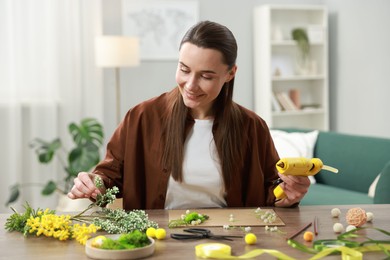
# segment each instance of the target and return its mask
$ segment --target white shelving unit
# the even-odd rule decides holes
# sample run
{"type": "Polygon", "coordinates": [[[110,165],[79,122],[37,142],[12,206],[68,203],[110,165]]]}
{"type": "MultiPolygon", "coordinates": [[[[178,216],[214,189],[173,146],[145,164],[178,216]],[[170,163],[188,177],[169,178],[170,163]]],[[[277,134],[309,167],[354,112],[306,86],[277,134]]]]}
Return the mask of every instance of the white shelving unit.
{"type": "Polygon", "coordinates": [[[254,8],[254,66],[255,88],[255,110],[262,118],[266,120],[269,126],[274,128],[283,127],[292,127],[325,130],[329,130],[328,79],[328,15],[326,7],[310,5],[264,5],[254,8]],[[310,55],[305,70],[298,66],[298,48],[296,43],[292,38],[291,33],[294,28],[302,28],[308,33],[310,45],[310,55]],[[288,94],[292,90],[299,94],[299,99],[302,106],[296,110],[280,110],[272,106],[272,95],[282,92],[288,94]]]}

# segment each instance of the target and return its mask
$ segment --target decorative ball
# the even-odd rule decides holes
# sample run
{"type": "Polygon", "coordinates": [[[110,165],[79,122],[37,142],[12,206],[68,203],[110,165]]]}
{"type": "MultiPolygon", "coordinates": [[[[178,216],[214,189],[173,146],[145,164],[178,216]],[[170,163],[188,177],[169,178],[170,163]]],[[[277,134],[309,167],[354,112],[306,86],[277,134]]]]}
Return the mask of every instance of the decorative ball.
{"type": "Polygon", "coordinates": [[[303,236],[303,239],[308,242],[311,242],[313,240],[314,236],[313,232],[309,231],[306,231],[303,236]]]}
{"type": "Polygon", "coordinates": [[[156,229],[153,227],[149,227],[146,231],[146,235],[149,237],[154,238],[156,237],[156,229]]]}
{"type": "Polygon", "coordinates": [[[333,208],[331,211],[331,213],[332,217],[336,218],[340,216],[341,212],[339,208],[333,208]]]}
{"type": "Polygon", "coordinates": [[[375,215],[371,212],[367,212],[366,214],[367,218],[367,222],[371,222],[373,220],[374,216],[375,215]]]}
{"type": "Polygon", "coordinates": [[[246,244],[251,245],[255,244],[257,242],[257,238],[255,234],[251,233],[249,233],[245,235],[245,240],[246,244]]]}
{"type": "Polygon", "coordinates": [[[362,209],[358,207],[354,208],[352,208],[347,211],[346,216],[346,220],[349,225],[352,225],[356,227],[359,227],[365,224],[367,220],[366,212],[362,209]]]}
{"type": "Polygon", "coordinates": [[[156,229],[155,236],[158,240],[161,240],[166,238],[166,233],[165,229],[161,228],[157,228],[159,229],[156,229]]]}
{"type": "Polygon", "coordinates": [[[344,226],[340,223],[335,223],[333,226],[333,231],[336,233],[342,233],[344,229],[344,226]]]}
{"type": "Polygon", "coordinates": [[[346,232],[348,232],[352,230],[356,229],[356,227],[352,225],[348,225],[346,228],[346,232]]]}
{"type": "Polygon", "coordinates": [[[104,240],[108,239],[104,236],[102,235],[100,235],[94,238],[93,239],[91,243],[92,248],[93,247],[100,248],[102,245],[104,241],[104,240]]]}

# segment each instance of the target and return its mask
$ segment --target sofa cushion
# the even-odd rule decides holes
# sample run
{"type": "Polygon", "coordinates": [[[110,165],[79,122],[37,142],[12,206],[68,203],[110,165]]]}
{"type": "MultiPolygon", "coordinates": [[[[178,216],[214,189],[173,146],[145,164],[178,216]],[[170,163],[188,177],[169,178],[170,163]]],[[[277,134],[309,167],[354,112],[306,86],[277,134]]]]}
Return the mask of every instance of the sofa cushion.
{"type": "Polygon", "coordinates": [[[300,205],[333,205],[366,204],[373,204],[373,198],[368,197],[367,192],[363,193],[335,187],[318,183],[317,183],[310,186],[309,190],[305,197],[301,200],[300,205]]]}
{"type": "Polygon", "coordinates": [[[336,174],[325,171],[321,171],[316,177],[317,183],[321,183],[337,187],[360,192],[367,194],[370,185],[381,171],[383,167],[389,159],[390,151],[390,139],[382,138],[361,136],[344,134],[332,132],[320,132],[314,152],[314,156],[320,158],[324,164],[332,166],[339,169],[339,173],[336,174]]]}
{"type": "Polygon", "coordinates": [[[379,180],[381,174],[378,174],[378,175],[375,179],[370,186],[368,191],[368,195],[369,197],[374,198],[375,194],[376,187],[379,180]]]}
{"type": "Polygon", "coordinates": [[[382,171],[375,190],[374,203],[377,204],[389,204],[390,202],[390,160],[385,166],[383,170],[382,171]]]}

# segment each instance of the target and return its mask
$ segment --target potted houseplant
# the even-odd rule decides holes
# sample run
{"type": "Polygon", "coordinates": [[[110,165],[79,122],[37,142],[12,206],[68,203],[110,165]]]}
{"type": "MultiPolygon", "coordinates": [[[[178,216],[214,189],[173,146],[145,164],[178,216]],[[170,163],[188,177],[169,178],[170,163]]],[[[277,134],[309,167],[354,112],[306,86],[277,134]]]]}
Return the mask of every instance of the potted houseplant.
{"type": "MultiPolygon", "coordinates": [[[[69,124],[68,129],[74,143],[74,147],[68,151],[64,148],[59,137],[49,142],[36,137],[31,143],[30,147],[35,150],[36,155],[39,162],[45,164],[52,162],[55,157],[57,157],[65,172],[64,178],[60,180],[51,180],[44,184],[43,183],[42,195],[50,195],[57,191],[61,194],[65,195],[69,192],[73,185],[73,181],[79,172],[84,171],[88,171],[100,161],[100,148],[102,147],[104,135],[102,125],[96,119],[88,118],[81,120],[79,125],[73,122],[69,124]],[[67,158],[63,158],[65,155],[67,158]]],[[[20,194],[20,189],[24,186],[32,184],[23,184],[17,183],[11,187],[11,193],[7,205],[16,201],[20,194]]]]}
{"type": "Polygon", "coordinates": [[[299,52],[296,58],[298,67],[298,73],[300,74],[306,74],[309,68],[310,56],[310,44],[308,36],[306,30],[302,28],[294,28],[291,33],[292,34],[292,38],[297,44],[298,50],[299,52]]]}

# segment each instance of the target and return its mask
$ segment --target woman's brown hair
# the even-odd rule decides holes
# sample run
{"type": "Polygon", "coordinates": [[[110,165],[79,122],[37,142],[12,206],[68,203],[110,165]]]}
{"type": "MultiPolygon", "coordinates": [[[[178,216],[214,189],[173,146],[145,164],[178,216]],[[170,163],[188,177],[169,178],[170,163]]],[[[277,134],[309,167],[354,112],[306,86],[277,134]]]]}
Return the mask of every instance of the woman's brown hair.
{"type": "MultiPolygon", "coordinates": [[[[241,112],[237,105],[233,101],[233,96],[234,78],[223,85],[220,93],[214,102],[213,107],[215,113],[214,124],[216,127],[214,138],[219,157],[226,189],[229,187],[233,174],[239,170],[243,163],[242,139],[242,117],[241,112]]],[[[167,117],[165,121],[163,136],[164,146],[162,160],[163,166],[171,173],[173,178],[177,181],[182,181],[182,168],[184,153],[184,145],[187,134],[186,129],[186,120],[192,120],[189,114],[189,109],[185,106],[181,95],[177,87],[169,96],[169,104],[167,110],[167,117]]],[[[223,63],[227,65],[229,70],[233,68],[236,62],[237,52],[237,44],[233,34],[229,29],[224,26],[214,22],[206,21],[202,21],[190,28],[184,36],[179,47],[188,42],[202,48],[214,49],[222,53],[223,63]]]]}

